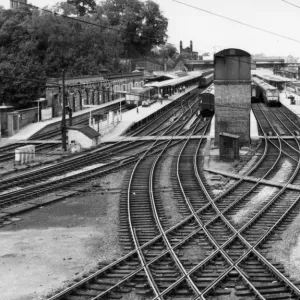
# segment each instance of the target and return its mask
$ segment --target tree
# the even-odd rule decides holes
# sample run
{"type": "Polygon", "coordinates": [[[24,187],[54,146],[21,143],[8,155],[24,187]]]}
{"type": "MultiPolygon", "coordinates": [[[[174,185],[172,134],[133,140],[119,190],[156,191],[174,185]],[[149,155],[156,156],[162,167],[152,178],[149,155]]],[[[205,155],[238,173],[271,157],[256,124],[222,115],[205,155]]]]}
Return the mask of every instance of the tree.
{"type": "MultiPolygon", "coordinates": [[[[43,96],[45,85],[43,85],[43,80],[48,77],[60,77],[62,69],[64,67],[67,76],[76,76],[94,74],[98,74],[101,69],[105,68],[111,71],[118,69],[120,55],[123,50],[122,41],[118,33],[110,30],[80,23],[47,13],[42,13],[35,10],[22,9],[20,10],[6,10],[0,11],[0,72],[13,77],[32,78],[42,82],[13,80],[0,78],[1,92],[1,98],[5,97],[5,102],[12,102],[16,105],[23,105],[30,102],[33,99],[43,96]]],[[[102,24],[108,24],[107,21],[95,15],[87,15],[81,18],[87,21],[102,24]]]]}
{"type": "Polygon", "coordinates": [[[177,58],[179,54],[177,50],[176,46],[170,43],[166,43],[166,44],[153,47],[151,51],[153,53],[158,56],[166,58],[175,59],[177,58]]]}
{"type": "Polygon", "coordinates": [[[95,0],[67,0],[67,3],[76,7],[77,11],[79,16],[83,16],[88,13],[94,12],[96,7],[96,5],[95,0]]]}
{"type": "Polygon", "coordinates": [[[109,21],[112,26],[116,26],[122,30],[121,35],[124,45],[124,53],[131,57],[138,57],[142,55],[149,55],[153,46],[163,44],[166,42],[167,38],[166,30],[167,32],[168,20],[163,15],[159,8],[158,4],[149,0],[145,2],[137,0],[124,0],[120,1],[114,0],[107,0],[101,7],[101,12],[109,21]]]}

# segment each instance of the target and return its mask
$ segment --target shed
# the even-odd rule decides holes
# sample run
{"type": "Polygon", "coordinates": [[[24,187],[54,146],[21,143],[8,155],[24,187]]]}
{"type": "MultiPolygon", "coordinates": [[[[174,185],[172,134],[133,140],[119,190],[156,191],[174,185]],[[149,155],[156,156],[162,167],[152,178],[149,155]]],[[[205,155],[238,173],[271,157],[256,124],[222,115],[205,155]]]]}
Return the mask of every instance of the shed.
{"type": "Polygon", "coordinates": [[[8,122],[7,115],[8,113],[13,111],[14,109],[14,107],[12,106],[7,106],[4,104],[3,103],[0,107],[0,140],[2,135],[7,135],[8,131],[8,122]]]}
{"type": "Polygon", "coordinates": [[[219,136],[220,150],[220,160],[225,161],[234,161],[235,159],[239,159],[239,138],[241,138],[237,135],[223,132],[220,132],[219,136]]]}
{"type": "Polygon", "coordinates": [[[80,145],[81,148],[89,148],[98,145],[100,141],[100,134],[96,131],[87,125],[85,126],[76,125],[78,126],[74,126],[68,127],[68,141],[69,147],[71,144],[75,144],[80,145]]]}

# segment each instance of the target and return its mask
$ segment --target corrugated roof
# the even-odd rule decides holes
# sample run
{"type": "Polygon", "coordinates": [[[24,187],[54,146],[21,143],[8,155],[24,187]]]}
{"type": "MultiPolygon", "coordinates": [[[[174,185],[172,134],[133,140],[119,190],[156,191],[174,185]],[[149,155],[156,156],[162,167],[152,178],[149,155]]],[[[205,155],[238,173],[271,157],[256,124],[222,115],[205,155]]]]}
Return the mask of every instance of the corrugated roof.
{"type": "Polygon", "coordinates": [[[145,93],[153,89],[153,87],[145,87],[143,88],[134,88],[129,91],[117,91],[117,93],[123,94],[136,95],[140,95],[145,93]]]}
{"type": "Polygon", "coordinates": [[[293,80],[280,76],[276,75],[261,74],[257,74],[256,76],[262,79],[269,80],[267,81],[280,82],[289,82],[293,80]]]}
{"type": "Polygon", "coordinates": [[[253,77],[252,81],[257,85],[261,87],[265,90],[277,90],[277,88],[266,82],[259,78],[255,77],[253,77]]]}
{"type": "Polygon", "coordinates": [[[93,139],[101,135],[96,131],[90,127],[88,126],[75,125],[75,126],[68,127],[68,129],[72,130],[76,130],[87,136],[88,138],[93,139]]]}

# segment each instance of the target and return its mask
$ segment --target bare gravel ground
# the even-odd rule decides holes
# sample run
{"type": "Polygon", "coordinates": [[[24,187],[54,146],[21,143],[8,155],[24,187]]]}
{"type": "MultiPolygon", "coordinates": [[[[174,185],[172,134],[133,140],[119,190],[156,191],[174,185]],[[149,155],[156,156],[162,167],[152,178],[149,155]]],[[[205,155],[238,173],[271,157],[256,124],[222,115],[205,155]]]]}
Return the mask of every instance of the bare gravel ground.
{"type": "Polygon", "coordinates": [[[213,298],[213,299],[218,300],[243,300],[241,299],[246,300],[253,300],[253,298],[251,297],[244,296],[241,298],[240,296],[236,296],[236,290],[233,288],[229,289],[231,290],[230,294],[216,297],[217,298],[213,298]]]}
{"type": "Polygon", "coordinates": [[[275,181],[284,183],[284,181],[285,183],[290,176],[292,170],[293,172],[293,167],[290,161],[289,160],[285,160],[280,167],[280,168],[272,178],[275,181]]]}
{"type": "Polygon", "coordinates": [[[162,164],[161,170],[159,175],[160,177],[159,187],[160,189],[160,195],[163,205],[166,216],[168,219],[171,226],[175,225],[183,219],[183,216],[179,213],[177,205],[178,205],[176,198],[172,189],[172,185],[171,176],[176,176],[176,174],[172,174],[171,171],[172,162],[174,162],[177,160],[177,156],[179,152],[182,147],[182,145],[171,148],[171,150],[167,152],[166,158],[162,164]]]}
{"type": "Polygon", "coordinates": [[[277,261],[281,262],[284,266],[288,274],[290,274],[293,279],[299,280],[300,276],[300,214],[288,228],[285,232],[282,233],[280,240],[273,245],[269,252],[270,255],[277,261]]]}
{"type": "MultiPolygon", "coordinates": [[[[275,187],[265,186],[261,191],[248,202],[246,203],[244,207],[237,212],[232,218],[233,222],[237,224],[241,222],[242,222],[261,206],[265,203],[269,201],[273,195],[274,196],[278,190],[279,189],[275,187]]],[[[280,168],[275,174],[272,178],[278,182],[286,182],[290,175],[289,175],[292,169],[293,171],[292,165],[289,160],[285,160],[282,164],[280,168]]]]}
{"type": "Polygon", "coordinates": [[[119,189],[126,172],[124,169],[118,173],[93,181],[90,192],[28,212],[19,216],[21,220],[1,229],[0,234],[1,243],[0,248],[0,298],[6,300],[31,300],[44,299],[48,295],[70,283],[75,278],[81,278],[82,274],[97,267],[99,262],[108,263],[121,256],[121,250],[118,244],[118,219],[119,215],[118,208],[119,193],[108,193],[104,191],[119,189]]]}
{"type": "MultiPolygon", "coordinates": [[[[215,148],[213,145],[213,140],[206,143],[202,151],[202,153],[205,155],[203,167],[206,168],[218,169],[227,172],[231,173],[235,173],[243,175],[259,160],[259,156],[253,156],[259,147],[260,143],[256,146],[252,146],[249,148],[245,147],[240,150],[240,159],[233,162],[226,162],[220,161],[219,156],[219,148],[215,148]]],[[[218,180],[216,175],[208,172],[204,172],[208,184],[212,187],[212,191],[214,194],[216,196],[224,191],[224,190],[229,188],[235,181],[232,179],[219,176],[218,180]]]]}
{"type": "Polygon", "coordinates": [[[248,202],[247,202],[243,208],[239,210],[236,214],[232,216],[232,221],[236,224],[238,224],[245,221],[246,218],[254,212],[261,206],[265,203],[270,199],[273,194],[274,196],[277,191],[278,193],[278,188],[274,187],[266,186],[264,187],[263,187],[261,191],[256,195],[248,202]]]}
{"type": "MultiPolygon", "coordinates": [[[[219,156],[219,150],[218,148],[214,148],[212,147],[209,151],[210,144],[206,144],[203,151],[206,153],[209,153],[209,157],[205,157],[204,162],[204,168],[208,168],[217,169],[227,172],[235,173],[235,170],[238,164],[238,161],[232,162],[226,162],[220,161],[219,156]]],[[[220,179],[213,179],[216,178],[215,174],[208,172],[204,172],[204,174],[208,184],[210,185],[213,193],[216,196],[221,193],[231,184],[232,184],[231,180],[227,181],[226,180],[226,185],[224,185],[224,177],[219,175],[220,179]]]]}

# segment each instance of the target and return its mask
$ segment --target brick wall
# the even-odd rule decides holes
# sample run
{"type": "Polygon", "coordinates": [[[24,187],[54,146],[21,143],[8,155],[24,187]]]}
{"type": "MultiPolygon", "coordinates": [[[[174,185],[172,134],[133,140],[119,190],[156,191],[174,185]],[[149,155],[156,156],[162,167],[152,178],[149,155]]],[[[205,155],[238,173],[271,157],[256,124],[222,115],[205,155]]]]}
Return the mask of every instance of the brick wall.
{"type": "Polygon", "coordinates": [[[219,133],[223,132],[240,135],[240,145],[249,145],[250,141],[250,120],[251,98],[251,82],[241,82],[237,81],[228,83],[215,81],[215,115],[216,119],[215,126],[215,145],[219,145],[219,133]]]}

